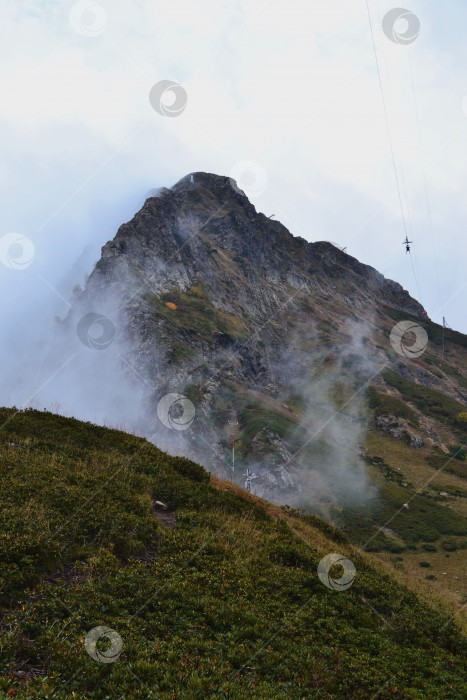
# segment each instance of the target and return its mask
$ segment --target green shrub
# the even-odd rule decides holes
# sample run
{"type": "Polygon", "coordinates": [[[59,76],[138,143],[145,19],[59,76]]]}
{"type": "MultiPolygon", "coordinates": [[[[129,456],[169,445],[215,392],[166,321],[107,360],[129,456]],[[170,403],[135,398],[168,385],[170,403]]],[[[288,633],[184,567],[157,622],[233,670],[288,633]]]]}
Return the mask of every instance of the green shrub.
{"type": "Polygon", "coordinates": [[[296,513],[301,516],[304,520],[317,529],[322,532],[328,537],[338,543],[347,544],[349,543],[349,539],[340,529],[313,515],[300,510],[296,513]]]}
{"type": "Polygon", "coordinates": [[[381,523],[391,521],[391,528],[402,541],[405,547],[416,549],[416,542],[432,543],[444,535],[467,535],[467,518],[446,507],[441,505],[426,497],[419,495],[411,501],[408,509],[402,508],[407,499],[407,490],[391,482],[386,482],[379,487],[378,495],[368,505],[364,514],[358,507],[344,507],[339,515],[339,524],[352,541],[361,546],[370,541],[369,551],[390,551],[394,540],[378,530],[381,523]]]}
{"type": "Polygon", "coordinates": [[[417,427],[419,423],[418,419],[414,411],[408,406],[398,399],[392,396],[378,392],[374,387],[369,387],[367,393],[369,407],[378,415],[393,415],[400,418],[405,418],[413,427],[417,427]]]}
{"type": "MultiPolygon", "coordinates": [[[[438,345],[442,345],[443,335],[443,327],[430,320],[384,305],[383,306],[384,312],[394,320],[398,322],[402,320],[413,320],[427,331],[428,337],[431,342],[438,345]]],[[[444,333],[445,342],[453,343],[463,347],[467,347],[467,336],[460,332],[445,328],[444,333]]]]}
{"type": "Polygon", "coordinates": [[[250,401],[244,406],[240,408],[239,415],[239,421],[242,434],[242,439],[246,447],[247,454],[254,438],[260,435],[261,431],[267,428],[272,433],[274,433],[285,439],[293,437],[297,442],[297,446],[301,435],[303,443],[306,437],[306,432],[302,429],[297,429],[297,424],[293,419],[288,417],[277,411],[273,410],[267,405],[257,402],[250,401]]]}
{"type": "Polygon", "coordinates": [[[426,551],[431,552],[436,552],[437,550],[436,546],[432,544],[428,543],[424,543],[420,546],[426,551]]]}
{"type": "Polygon", "coordinates": [[[467,479],[467,465],[459,460],[444,454],[443,456],[439,455],[432,455],[426,459],[430,466],[437,470],[448,472],[465,479],[467,479]]]}
{"type": "Polygon", "coordinates": [[[467,453],[466,449],[464,449],[462,445],[452,445],[448,447],[449,451],[449,454],[456,459],[460,461],[466,461],[467,453]]]}
{"type": "Polygon", "coordinates": [[[456,418],[463,410],[463,406],[457,401],[437,391],[421,385],[416,384],[405,379],[397,372],[391,369],[386,369],[382,375],[387,384],[398,389],[405,400],[410,401],[420,406],[422,401],[425,407],[424,411],[429,415],[467,433],[467,424],[459,423],[456,418]]]}
{"type": "Polygon", "coordinates": [[[285,566],[297,567],[306,566],[310,561],[310,555],[300,550],[300,548],[292,544],[281,543],[274,546],[269,553],[269,559],[273,562],[285,566]]]}
{"type": "Polygon", "coordinates": [[[387,550],[392,553],[398,553],[403,552],[406,548],[404,545],[397,542],[393,541],[390,540],[387,545],[387,550]]]}
{"type": "Polygon", "coordinates": [[[209,473],[201,466],[184,457],[173,457],[171,464],[172,468],[178,473],[194,481],[202,483],[208,483],[210,479],[209,473]]]}

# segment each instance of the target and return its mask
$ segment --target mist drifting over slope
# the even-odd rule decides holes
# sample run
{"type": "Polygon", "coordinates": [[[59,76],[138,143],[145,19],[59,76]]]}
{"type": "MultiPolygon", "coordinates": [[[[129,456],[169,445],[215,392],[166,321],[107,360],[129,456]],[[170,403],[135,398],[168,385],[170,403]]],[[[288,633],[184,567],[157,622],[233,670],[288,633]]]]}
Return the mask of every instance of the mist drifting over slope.
{"type": "Polygon", "coordinates": [[[243,483],[245,469],[256,472],[255,493],[278,502],[292,504],[360,502],[371,494],[361,453],[368,420],[364,390],[385,364],[385,354],[375,347],[372,309],[382,288],[386,297],[416,313],[421,308],[400,286],[327,243],[310,244],[291,235],[280,223],[258,214],[243,192],[228,178],[198,172],[184,178],[172,188],[153,191],[133,219],[120,227],[115,237],[104,246],[99,260],[81,286],[74,283],[84,276],[85,255],[71,269],[56,292],[56,306],[34,308],[10,325],[15,344],[5,351],[5,371],[0,386],[3,404],[19,407],[37,407],[143,435],[171,454],[191,457],[216,475],[243,483]],[[237,424],[237,468],[232,475],[231,434],[237,424]]]}

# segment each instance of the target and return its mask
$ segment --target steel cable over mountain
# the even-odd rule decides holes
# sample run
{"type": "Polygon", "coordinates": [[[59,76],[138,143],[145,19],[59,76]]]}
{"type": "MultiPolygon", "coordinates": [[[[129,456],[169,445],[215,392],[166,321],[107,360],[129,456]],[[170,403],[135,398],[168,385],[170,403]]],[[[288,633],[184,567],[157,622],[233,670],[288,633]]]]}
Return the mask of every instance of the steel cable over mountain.
{"type": "MultiPolygon", "coordinates": [[[[401,180],[397,171],[396,159],[392,140],[387,108],[385,99],[380,66],[376,46],[372,19],[368,0],[366,0],[366,4],[372,42],[382,103],[388,139],[395,179],[405,238],[402,244],[406,245],[406,252],[409,253],[412,271],[420,303],[423,305],[421,291],[409,243],[413,243],[408,238],[409,233],[408,228],[411,228],[410,215],[408,204],[408,200],[402,168],[401,169],[401,180]],[[404,210],[403,200],[405,200],[408,224],[404,210]]],[[[426,315],[426,311],[422,312],[426,315]]]]}

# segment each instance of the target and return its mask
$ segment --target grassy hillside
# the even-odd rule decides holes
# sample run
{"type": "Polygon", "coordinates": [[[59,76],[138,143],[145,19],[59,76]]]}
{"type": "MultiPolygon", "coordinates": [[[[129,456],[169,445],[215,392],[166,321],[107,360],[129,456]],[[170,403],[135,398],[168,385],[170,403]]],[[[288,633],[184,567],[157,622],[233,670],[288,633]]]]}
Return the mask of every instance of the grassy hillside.
{"type": "Polygon", "coordinates": [[[29,698],[370,698],[458,698],[467,692],[464,663],[467,643],[448,614],[430,607],[390,576],[384,566],[349,544],[342,533],[314,517],[270,505],[212,477],[188,459],[168,457],[143,439],[46,413],[0,409],[0,451],[2,475],[0,518],[1,597],[0,602],[0,697],[29,698]],[[347,556],[357,568],[354,584],[342,591],[330,590],[317,576],[318,561],[333,551],[347,556]],[[96,661],[85,649],[86,634],[100,624],[116,631],[112,648],[104,637],[96,643],[100,654],[116,653],[115,663],[96,661]],[[160,510],[155,501],[162,501],[169,508],[160,510]]]}
{"type": "MultiPolygon", "coordinates": [[[[467,574],[467,464],[462,446],[467,438],[467,424],[457,418],[466,409],[464,404],[436,390],[408,381],[395,371],[388,370],[381,375],[384,381],[378,388],[370,388],[368,394],[371,417],[365,441],[365,458],[369,478],[378,488],[376,497],[361,508],[345,509],[334,517],[353,542],[375,552],[379,559],[392,566],[396,575],[401,575],[413,591],[439,595],[457,610],[457,619],[466,631],[467,574]],[[390,424],[398,427],[401,435],[397,438],[378,428],[375,418],[382,415],[390,417],[390,424]],[[409,433],[422,436],[424,445],[416,449],[409,443],[409,433]]],[[[463,354],[458,357],[459,366],[464,367],[463,354]]]]}

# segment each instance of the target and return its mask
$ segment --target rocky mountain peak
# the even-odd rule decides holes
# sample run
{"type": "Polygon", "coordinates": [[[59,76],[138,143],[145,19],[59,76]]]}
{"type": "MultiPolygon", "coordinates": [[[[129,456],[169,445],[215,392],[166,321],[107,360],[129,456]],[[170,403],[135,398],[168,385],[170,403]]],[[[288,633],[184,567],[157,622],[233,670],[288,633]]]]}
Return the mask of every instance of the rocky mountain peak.
{"type": "Polygon", "coordinates": [[[162,449],[192,457],[220,476],[230,474],[229,424],[239,423],[238,468],[255,467],[258,473],[255,489],[261,496],[291,502],[309,489],[311,479],[316,494],[325,494],[332,484],[333,498],[338,498],[339,491],[364,491],[360,457],[367,420],[363,390],[371,383],[384,389],[382,373],[387,366],[406,378],[462,399],[464,390],[435,372],[422,359],[414,365],[393,351],[388,335],[396,320],[406,315],[430,327],[422,306],[399,285],[327,241],[311,242],[293,235],[279,222],[259,213],[231,178],[198,171],[148,197],[140,211],[103,247],[102,254],[68,320],[93,309],[110,316],[119,331],[119,357],[125,360],[124,374],[134,373],[144,392],[139,431],[154,438],[162,449]],[[182,430],[174,430],[172,423],[158,420],[160,403],[168,395],[180,395],[190,402],[197,420],[182,430]],[[329,426],[318,428],[326,413],[334,417],[329,426]],[[313,471],[320,463],[321,473],[313,471]]]}
{"type": "Polygon", "coordinates": [[[131,221],[121,226],[114,239],[104,246],[93,277],[110,272],[113,266],[136,266],[145,279],[160,291],[167,291],[173,283],[186,289],[200,275],[206,284],[219,288],[219,284],[235,285],[235,281],[250,287],[264,281],[308,292],[316,296],[338,296],[351,306],[363,306],[382,296],[394,307],[412,314],[421,315],[424,309],[398,283],[385,279],[381,274],[325,241],[313,243],[292,235],[282,224],[259,213],[231,178],[197,171],[184,177],[171,188],[159,190],[158,196],[151,196],[131,221]]]}

